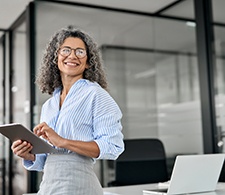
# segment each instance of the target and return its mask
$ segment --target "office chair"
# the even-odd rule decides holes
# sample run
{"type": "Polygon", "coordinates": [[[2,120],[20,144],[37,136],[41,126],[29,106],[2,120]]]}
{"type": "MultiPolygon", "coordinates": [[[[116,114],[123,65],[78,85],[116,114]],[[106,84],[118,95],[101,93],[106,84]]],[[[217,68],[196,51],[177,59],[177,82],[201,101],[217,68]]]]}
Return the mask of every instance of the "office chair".
{"type": "Polygon", "coordinates": [[[168,180],[168,174],[164,147],[161,141],[157,139],[131,139],[129,140],[124,140],[125,146],[125,150],[118,158],[115,162],[115,181],[109,182],[107,186],[119,186],[139,184],[154,183],[159,182],[163,182],[168,180]]]}

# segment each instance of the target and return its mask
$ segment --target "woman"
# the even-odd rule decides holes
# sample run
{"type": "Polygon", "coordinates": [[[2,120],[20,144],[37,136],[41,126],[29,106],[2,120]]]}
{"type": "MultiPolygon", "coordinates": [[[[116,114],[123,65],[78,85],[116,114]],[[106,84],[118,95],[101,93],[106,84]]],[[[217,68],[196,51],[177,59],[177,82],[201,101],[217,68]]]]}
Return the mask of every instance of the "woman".
{"type": "Polygon", "coordinates": [[[118,106],[107,91],[107,83],[101,61],[101,57],[96,44],[90,36],[83,31],[71,27],[59,30],[52,38],[47,46],[36,82],[43,93],[53,94],[45,103],[42,108],[40,123],[34,129],[35,134],[45,139],[58,149],[58,154],[31,154],[32,145],[26,141],[18,140],[14,142],[11,147],[14,154],[22,158],[25,168],[29,170],[44,171],[38,194],[43,195],[54,195],[58,194],[69,195],[99,195],[103,194],[102,188],[93,170],[93,165],[96,159],[115,159],[123,152],[124,148],[121,120],[122,115],[118,106]]]}

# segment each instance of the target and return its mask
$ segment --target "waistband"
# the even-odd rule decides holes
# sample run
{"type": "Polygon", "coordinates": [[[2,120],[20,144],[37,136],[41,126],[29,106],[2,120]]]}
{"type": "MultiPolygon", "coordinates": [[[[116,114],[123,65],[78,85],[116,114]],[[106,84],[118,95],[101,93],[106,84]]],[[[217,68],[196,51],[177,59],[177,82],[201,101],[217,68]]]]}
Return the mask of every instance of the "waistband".
{"type": "Polygon", "coordinates": [[[68,161],[75,161],[85,163],[93,164],[94,162],[92,158],[84,156],[74,153],[66,153],[62,154],[60,153],[58,154],[49,154],[47,157],[46,162],[51,162],[68,161]]]}

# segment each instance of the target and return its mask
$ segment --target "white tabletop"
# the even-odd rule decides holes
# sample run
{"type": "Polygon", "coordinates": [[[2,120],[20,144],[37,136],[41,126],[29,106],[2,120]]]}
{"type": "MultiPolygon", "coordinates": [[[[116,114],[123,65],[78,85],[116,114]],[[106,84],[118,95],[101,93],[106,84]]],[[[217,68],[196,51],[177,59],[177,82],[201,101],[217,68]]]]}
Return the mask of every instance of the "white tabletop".
{"type": "MultiPolygon", "coordinates": [[[[143,189],[153,189],[158,187],[158,184],[145,184],[141,185],[133,185],[129,186],[111,187],[103,188],[104,194],[105,195],[143,195],[143,189]]],[[[218,189],[214,192],[201,193],[199,194],[198,192],[198,195],[225,195],[225,183],[218,183],[217,188],[218,189]]],[[[36,193],[29,193],[27,194],[22,194],[25,195],[36,195],[36,193]]],[[[192,195],[194,195],[193,193],[192,195]]]]}
{"type": "Polygon", "coordinates": [[[144,189],[148,189],[152,188],[152,189],[157,187],[157,184],[145,184],[141,185],[135,185],[127,186],[113,187],[103,188],[104,191],[104,195],[143,195],[143,194],[142,190],[144,189]]]}
{"type": "MultiPolygon", "coordinates": [[[[135,185],[129,186],[113,187],[103,188],[104,192],[104,195],[143,195],[143,189],[154,189],[158,187],[158,184],[146,184],[142,185],[135,185]]],[[[219,183],[217,186],[217,190],[214,192],[201,193],[199,194],[198,192],[198,195],[225,195],[225,183],[219,183]]],[[[192,195],[194,195],[193,193],[192,195]]]]}

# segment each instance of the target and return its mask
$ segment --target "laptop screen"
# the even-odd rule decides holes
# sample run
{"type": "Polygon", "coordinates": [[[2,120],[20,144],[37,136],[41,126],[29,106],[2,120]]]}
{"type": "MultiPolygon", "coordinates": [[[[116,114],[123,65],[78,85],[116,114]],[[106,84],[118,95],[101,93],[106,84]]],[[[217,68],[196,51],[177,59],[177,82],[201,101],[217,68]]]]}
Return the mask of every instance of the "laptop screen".
{"type": "Polygon", "coordinates": [[[168,190],[158,188],[160,189],[148,190],[143,190],[143,194],[160,194],[160,195],[164,194],[168,195],[171,194],[175,195],[175,194],[198,193],[202,192],[215,191],[225,158],[225,154],[206,154],[202,155],[178,155],[176,158],[168,188],[168,190]]]}
{"type": "Polygon", "coordinates": [[[225,154],[206,154],[202,155],[183,155],[177,156],[171,177],[170,186],[169,184],[168,194],[172,194],[193,193],[210,191],[214,191],[216,188],[225,157],[225,154]]]}

